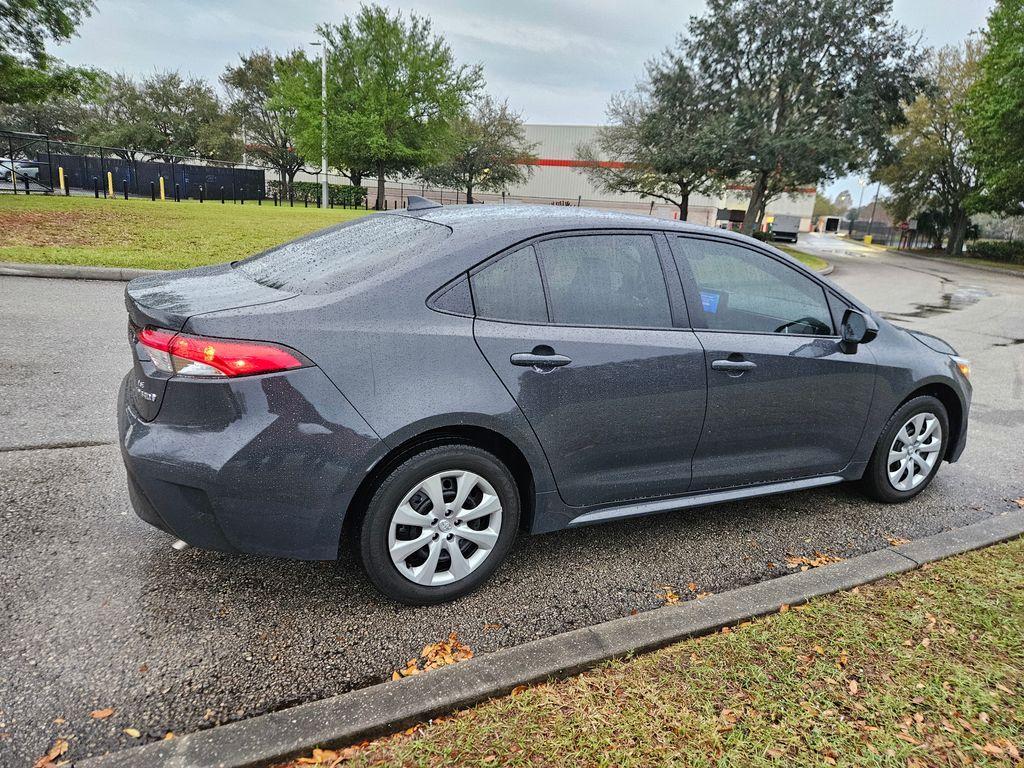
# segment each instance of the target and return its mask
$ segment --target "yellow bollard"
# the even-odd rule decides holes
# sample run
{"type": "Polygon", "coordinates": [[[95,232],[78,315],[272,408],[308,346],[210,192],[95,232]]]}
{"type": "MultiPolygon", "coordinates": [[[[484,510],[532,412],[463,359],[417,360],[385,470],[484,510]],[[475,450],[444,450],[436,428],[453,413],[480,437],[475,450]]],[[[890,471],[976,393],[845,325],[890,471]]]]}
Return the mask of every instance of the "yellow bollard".
{"type": "Polygon", "coordinates": [[[62,167],[58,167],[59,177],[59,186],[62,192],[66,192],[65,179],[64,172],[62,167]]]}
{"type": "Polygon", "coordinates": [[[873,239],[872,235],[868,234],[869,235],[865,235],[863,242],[867,245],[871,245],[873,241],[873,239]]]}
{"type": "Polygon", "coordinates": [[[109,170],[107,173],[107,182],[108,196],[113,199],[114,196],[114,191],[112,178],[112,174],[109,170]]]}
{"type": "Polygon", "coordinates": [[[163,201],[165,200],[165,186],[164,177],[160,176],[159,179],[159,188],[160,200],[163,201]]]}

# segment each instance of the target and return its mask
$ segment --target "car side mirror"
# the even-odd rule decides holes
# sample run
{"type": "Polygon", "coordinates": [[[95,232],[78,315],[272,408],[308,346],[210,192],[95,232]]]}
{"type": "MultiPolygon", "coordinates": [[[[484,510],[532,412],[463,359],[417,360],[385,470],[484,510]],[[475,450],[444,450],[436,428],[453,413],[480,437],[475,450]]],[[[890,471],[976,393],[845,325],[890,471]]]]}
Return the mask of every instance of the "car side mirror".
{"type": "Polygon", "coordinates": [[[844,351],[851,353],[856,351],[857,345],[870,342],[877,336],[878,327],[873,319],[854,309],[847,309],[844,314],[841,326],[841,338],[844,351]]]}

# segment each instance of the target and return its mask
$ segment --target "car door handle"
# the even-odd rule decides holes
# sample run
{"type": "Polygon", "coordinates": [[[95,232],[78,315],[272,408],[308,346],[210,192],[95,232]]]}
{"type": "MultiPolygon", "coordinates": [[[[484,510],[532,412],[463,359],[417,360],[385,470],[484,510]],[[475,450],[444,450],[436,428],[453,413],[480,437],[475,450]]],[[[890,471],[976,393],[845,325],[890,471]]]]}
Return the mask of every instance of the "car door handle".
{"type": "Polygon", "coordinates": [[[564,366],[572,362],[571,358],[563,355],[555,354],[515,353],[511,355],[510,361],[513,365],[526,367],[549,368],[564,366]]]}
{"type": "Polygon", "coordinates": [[[756,363],[749,361],[737,361],[725,359],[713,361],[711,367],[715,370],[734,372],[742,372],[752,370],[757,367],[756,363]]]}

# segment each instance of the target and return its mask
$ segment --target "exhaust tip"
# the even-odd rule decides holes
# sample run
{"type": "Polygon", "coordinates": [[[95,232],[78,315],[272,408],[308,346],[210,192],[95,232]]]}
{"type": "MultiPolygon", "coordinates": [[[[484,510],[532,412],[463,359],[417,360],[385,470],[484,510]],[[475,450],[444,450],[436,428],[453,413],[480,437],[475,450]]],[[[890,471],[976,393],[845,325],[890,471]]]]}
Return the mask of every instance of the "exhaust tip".
{"type": "Polygon", "coordinates": [[[189,548],[190,546],[188,543],[180,539],[176,539],[171,545],[174,550],[181,551],[189,548]]]}

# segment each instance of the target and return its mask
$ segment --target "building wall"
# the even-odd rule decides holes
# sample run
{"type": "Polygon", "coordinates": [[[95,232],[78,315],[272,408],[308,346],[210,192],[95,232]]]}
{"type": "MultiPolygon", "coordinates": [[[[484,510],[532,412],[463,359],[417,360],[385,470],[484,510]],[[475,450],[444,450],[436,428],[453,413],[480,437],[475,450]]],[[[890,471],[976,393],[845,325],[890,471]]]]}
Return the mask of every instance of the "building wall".
{"type": "MultiPolygon", "coordinates": [[[[638,195],[605,192],[595,188],[581,170],[584,164],[576,159],[577,147],[596,138],[598,126],[554,125],[529,124],[525,126],[526,140],[536,145],[534,152],[538,159],[530,179],[509,189],[505,201],[548,204],[565,203],[646,213],[663,218],[676,218],[678,211],[676,207],[655,199],[643,199],[638,195]]],[[[741,186],[737,185],[718,197],[691,195],[688,221],[715,227],[718,209],[746,209],[748,198],[741,186]]],[[[801,230],[810,231],[815,194],[813,187],[779,197],[767,207],[767,215],[795,215],[801,217],[801,230]]],[[[388,198],[395,196],[400,206],[404,195],[422,193],[436,200],[439,196],[440,190],[427,190],[413,180],[389,180],[387,186],[388,198]]],[[[474,192],[474,197],[486,202],[501,201],[501,195],[474,192]]],[[[444,190],[445,202],[456,200],[456,190],[444,190]]],[[[364,185],[372,189],[375,179],[364,179],[364,185]]]]}

